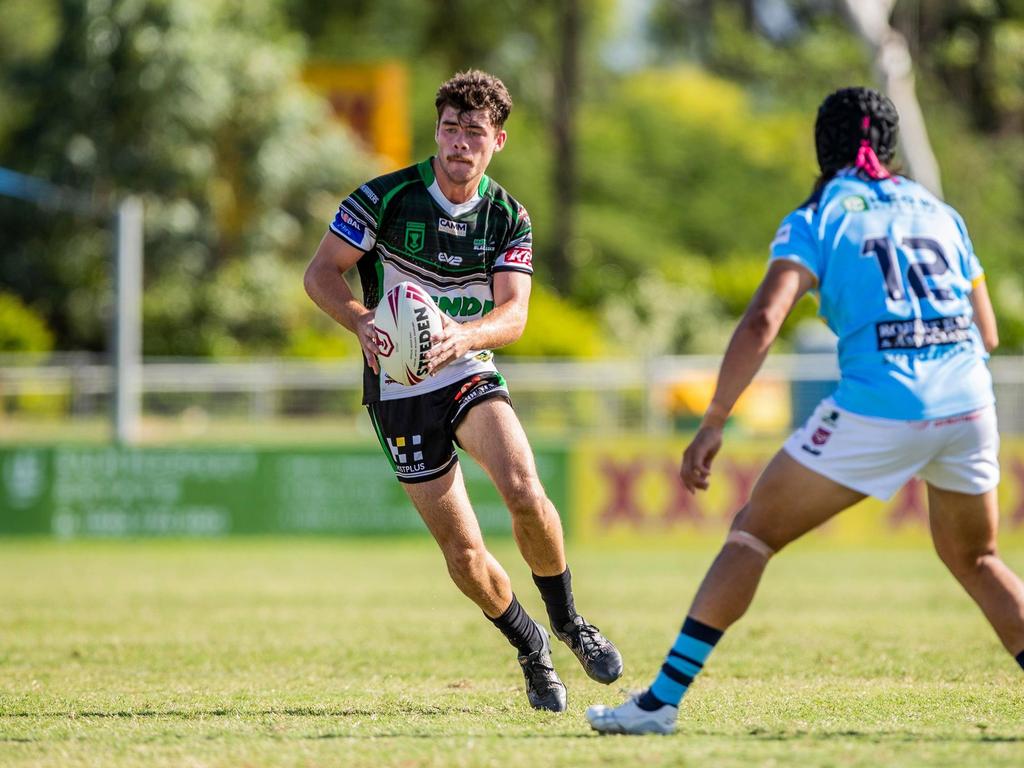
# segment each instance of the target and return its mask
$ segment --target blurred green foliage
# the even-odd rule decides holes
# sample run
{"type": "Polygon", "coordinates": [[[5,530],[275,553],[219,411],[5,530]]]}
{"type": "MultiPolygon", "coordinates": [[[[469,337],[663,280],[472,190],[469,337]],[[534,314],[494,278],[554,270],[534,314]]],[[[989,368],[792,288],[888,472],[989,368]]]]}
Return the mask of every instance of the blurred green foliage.
{"type": "MultiPolygon", "coordinates": [[[[559,296],[548,286],[560,181],[552,179],[552,103],[559,52],[556,5],[546,0],[356,0],[328,5],[307,0],[6,0],[0,27],[0,164],[85,190],[101,203],[130,190],[143,194],[147,210],[145,354],[358,356],[353,337],[315,309],[301,289],[301,273],[340,198],[379,169],[375,159],[299,82],[306,60],[371,61],[396,58],[408,62],[415,159],[433,151],[434,89],[456,69],[479,65],[504,78],[515,100],[506,147],[488,172],[529,208],[535,229],[537,275],[527,334],[507,352],[526,356],[720,351],[764,272],[767,247],[779,220],[808,196],[815,174],[812,128],[816,105],[832,88],[872,80],[865,52],[832,3],[787,0],[793,21],[784,35],[761,28],[748,3],[663,0],[653,3],[639,67],[616,70],[606,52],[619,39],[622,3],[587,3],[580,53],[583,82],[575,134],[579,170],[575,235],[566,246],[576,275],[571,290],[559,296]]],[[[893,22],[908,35],[918,69],[918,88],[950,202],[963,213],[989,275],[1006,351],[1024,352],[1024,281],[1016,266],[1016,246],[1024,237],[1022,182],[1024,178],[1024,7],[1018,3],[899,0],[893,22]]],[[[0,285],[41,316],[58,349],[104,349],[109,319],[111,228],[107,219],[87,220],[0,197],[0,285]]],[[[784,345],[797,321],[816,312],[808,298],[784,329],[784,345]]]]}
{"type": "Polygon", "coordinates": [[[54,339],[43,318],[29,308],[16,295],[0,292],[0,353],[9,352],[47,352],[52,350],[54,339]]]}

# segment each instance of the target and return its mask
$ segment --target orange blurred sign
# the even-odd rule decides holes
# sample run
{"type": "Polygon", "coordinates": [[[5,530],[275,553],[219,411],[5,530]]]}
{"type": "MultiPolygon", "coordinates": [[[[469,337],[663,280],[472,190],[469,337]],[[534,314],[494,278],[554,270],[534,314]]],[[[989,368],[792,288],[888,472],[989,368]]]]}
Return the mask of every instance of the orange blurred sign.
{"type": "MultiPolygon", "coordinates": [[[[570,457],[571,530],[579,540],[591,543],[694,544],[720,543],[736,512],[745,504],[763,467],[780,446],[781,441],[728,441],[716,461],[710,491],[693,496],[684,490],[677,474],[684,440],[617,437],[608,441],[590,440],[574,444],[570,457]]],[[[917,546],[929,542],[926,486],[915,479],[903,487],[888,503],[869,498],[825,524],[811,538],[820,543],[884,546],[917,546]]],[[[1024,544],[1024,440],[1004,438],[1000,454],[1002,477],[999,493],[1001,512],[1001,543],[1019,545],[1024,544]]]]}
{"type": "Polygon", "coordinates": [[[330,103],[336,115],[347,123],[376,153],[389,160],[393,170],[409,165],[411,161],[411,141],[408,111],[408,89],[406,68],[400,63],[390,62],[375,64],[346,64],[314,63],[305,70],[304,78],[313,90],[323,95],[330,103]]]}

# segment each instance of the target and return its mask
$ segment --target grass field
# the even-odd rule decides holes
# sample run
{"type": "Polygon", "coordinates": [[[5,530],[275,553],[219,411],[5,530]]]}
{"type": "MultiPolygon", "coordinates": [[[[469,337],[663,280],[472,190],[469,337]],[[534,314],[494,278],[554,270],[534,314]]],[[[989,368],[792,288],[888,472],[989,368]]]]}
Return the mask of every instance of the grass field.
{"type": "MultiPolygon", "coordinates": [[[[785,552],[772,566],[753,611],[724,639],[684,704],[680,733],[672,737],[600,737],[591,733],[582,715],[587,704],[620,701],[625,690],[645,684],[659,664],[712,552],[571,552],[579,607],[617,642],[627,661],[623,684],[606,688],[587,680],[565,647],[555,647],[555,662],[570,691],[570,711],[562,716],[529,710],[513,650],[448,581],[440,557],[426,540],[235,540],[211,542],[60,543],[6,540],[0,546],[0,766],[19,766],[692,766],[1019,766],[1024,764],[1024,677],[973,607],[929,552],[785,552]]],[[[529,610],[541,616],[540,600],[510,544],[495,546],[529,610]]],[[[1024,558],[1012,552],[1007,559],[1020,570],[1024,558]]]]}

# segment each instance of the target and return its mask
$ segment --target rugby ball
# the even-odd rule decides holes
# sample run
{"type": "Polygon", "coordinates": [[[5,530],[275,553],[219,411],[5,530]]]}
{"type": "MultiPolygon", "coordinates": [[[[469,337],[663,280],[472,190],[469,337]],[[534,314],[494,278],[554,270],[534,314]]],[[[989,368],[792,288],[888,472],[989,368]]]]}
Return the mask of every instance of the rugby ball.
{"type": "Polygon", "coordinates": [[[413,385],[421,382],[427,375],[427,361],[425,355],[432,345],[431,336],[442,332],[441,313],[433,300],[422,287],[412,282],[404,281],[387,290],[375,310],[374,322],[379,350],[378,361],[383,372],[394,381],[403,385],[413,385]]]}

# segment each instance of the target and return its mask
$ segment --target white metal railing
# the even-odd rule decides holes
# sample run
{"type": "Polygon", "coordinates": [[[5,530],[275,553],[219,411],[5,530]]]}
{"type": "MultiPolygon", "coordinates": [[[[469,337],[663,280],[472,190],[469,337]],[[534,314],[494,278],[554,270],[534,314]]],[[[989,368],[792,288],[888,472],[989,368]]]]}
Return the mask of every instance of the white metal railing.
{"type": "MultiPolygon", "coordinates": [[[[149,358],[142,365],[143,414],[173,415],[189,408],[200,408],[212,418],[228,413],[269,419],[298,411],[307,415],[351,415],[360,411],[358,394],[363,380],[358,360],[259,359],[231,361],[149,358]],[[348,394],[340,400],[330,396],[348,394]]],[[[685,356],[675,357],[568,360],[503,358],[497,363],[512,389],[515,400],[529,405],[524,420],[533,417],[551,422],[560,409],[570,413],[560,421],[565,431],[581,429],[667,431],[673,422],[666,395],[673,388],[714,375],[721,358],[717,356],[685,356]]],[[[49,356],[0,355],[0,418],[30,413],[28,403],[51,398],[50,414],[66,418],[101,415],[109,411],[114,385],[114,371],[101,356],[84,354],[57,354],[49,356]]],[[[998,357],[990,361],[997,392],[1000,420],[1004,432],[1024,433],[1024,357],[998,357]]],[[[759,377],[785,383],[827,382],[839,377],[835,354],[770,355],[759,377]]],[[[803,387],[812,394],[821,390],[803,387]]]]}

